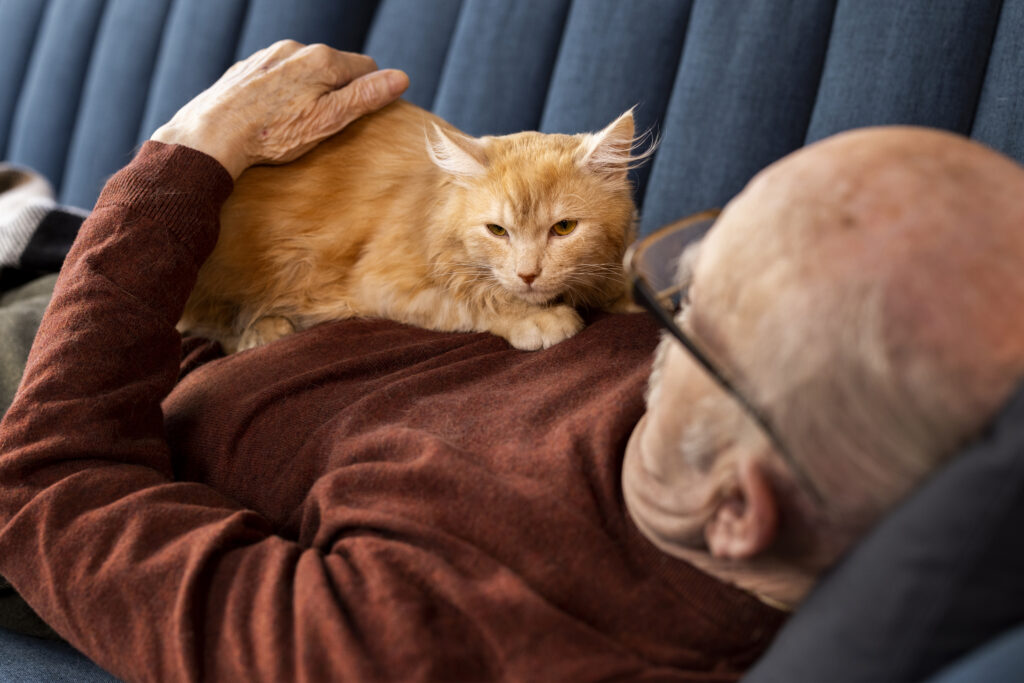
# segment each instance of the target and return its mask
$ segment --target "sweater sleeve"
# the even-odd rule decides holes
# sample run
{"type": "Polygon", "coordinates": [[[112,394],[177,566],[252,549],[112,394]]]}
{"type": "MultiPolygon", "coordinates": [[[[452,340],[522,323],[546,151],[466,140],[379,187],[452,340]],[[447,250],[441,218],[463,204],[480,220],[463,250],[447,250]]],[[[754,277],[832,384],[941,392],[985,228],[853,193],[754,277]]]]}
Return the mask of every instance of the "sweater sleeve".
{"type": "Polygon", "coordinates": [[[161,402],[176,381],[181,342],[175,327],[200,265],[215,245],[220,207],[232,189],[230,177],[213,159],[193,150],[151,142],[107,185],[67,259],[30,356],[19,393],[0,426],[0,571],[55,630],[109,671],[130,680],[297,680],[303,658],[295,656],[293,632],[297,623],[314,630],[335,611],[308,607],[333,602],[323,556],[273,535],[265,519],[204,485],[172,481],[172,456],[164,435],[161,402]]]}

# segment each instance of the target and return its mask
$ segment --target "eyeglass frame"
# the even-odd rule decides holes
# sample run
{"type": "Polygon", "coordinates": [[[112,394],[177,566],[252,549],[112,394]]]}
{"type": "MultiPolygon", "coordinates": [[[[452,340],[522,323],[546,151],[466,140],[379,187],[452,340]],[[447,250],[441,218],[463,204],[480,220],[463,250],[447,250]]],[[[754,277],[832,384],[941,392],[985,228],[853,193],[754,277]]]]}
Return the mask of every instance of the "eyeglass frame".
{"type": "MultiPolygon", "coordinates": [[[[637,253],[642,254],[649,246],[671,234],[685,230],[701,222],[711,221],[711,228],[720,213],[720,209],[710,209],[676,221],[632,243],[625,253],[623,260],[624,272],[630,287],[633,300],[650,314],[688,351],[690,355],[725,392],[733,398],[762,431],[810,496],[820,505],[824,505],[825,499],[822,493],[782,441],[769,417],[762,411],[712,362],[707,354],[676,323],[674,315],[660,303],[667,291],[655,292],[636,265],[637,253]]],[[[689,283],[679,291],[688,290],[689,283]]]]}

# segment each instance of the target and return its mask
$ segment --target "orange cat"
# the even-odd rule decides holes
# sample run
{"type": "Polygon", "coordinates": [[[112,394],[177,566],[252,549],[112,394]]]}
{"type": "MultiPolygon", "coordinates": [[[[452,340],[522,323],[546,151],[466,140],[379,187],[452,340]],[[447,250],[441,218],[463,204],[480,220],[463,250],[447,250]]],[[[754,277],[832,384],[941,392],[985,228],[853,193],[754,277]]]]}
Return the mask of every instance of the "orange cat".
{"type": "Polygon", "coordinates": [[[247,349],[327,320],[374,315],[441,331],[490,331],[521,349],[545,348],[577,333],[584,325],[574,306],[613,308],[626,300],[620,260],[633,235],[634,207],[627,172],[633,162],[634,128],[631,110],[598,133],[569,136],[528,132],[498,137],[470,138],[432,114],[404,101],[399,101],[356,122],[289,165],[252,167],[240,177],[221,215],[221,236],[189,299],[178,329],[218,339],[228,351],[247,349]]]}

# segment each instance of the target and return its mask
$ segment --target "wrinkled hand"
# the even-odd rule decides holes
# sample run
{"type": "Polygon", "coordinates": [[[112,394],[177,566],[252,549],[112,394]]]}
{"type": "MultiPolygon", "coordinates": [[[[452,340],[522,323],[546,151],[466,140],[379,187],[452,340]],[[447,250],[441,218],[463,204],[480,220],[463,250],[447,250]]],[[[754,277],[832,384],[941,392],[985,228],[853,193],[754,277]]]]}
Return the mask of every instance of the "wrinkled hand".
{"type": "Polygon", "coordinates": [[[398,70],[378,70],[374,61],[366,56],[338,51],[324,45],[305,45],[287,40],[276,43],[235,64],[212,86],[194,98],[153,134],[151,139],[165,143],[185,145],[215,157],[235,179],[249,166],[259,163],[284,163],[300,156],[359,117],[377,110],[396,99],[408,86],[408,77],[398,70]]]}

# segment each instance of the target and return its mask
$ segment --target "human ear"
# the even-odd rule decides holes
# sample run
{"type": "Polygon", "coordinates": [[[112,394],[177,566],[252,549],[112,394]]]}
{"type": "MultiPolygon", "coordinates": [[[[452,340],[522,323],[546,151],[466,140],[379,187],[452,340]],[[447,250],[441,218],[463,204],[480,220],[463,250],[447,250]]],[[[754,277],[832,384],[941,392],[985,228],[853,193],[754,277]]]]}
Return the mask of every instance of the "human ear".
{"type": "Polygon", "coordinates": [[[444,171],[456,177],[477,177],[485,174],[488,161],[484,145],[478,139],[450,130],[445,130],[433,123],[431,128],[427,132],[427,150],[433,162],[444,171]]]}
{"type": "Polygon", "coordinates": [[[734,483],[736,487],[734,494],[725,498],[717,505],[704,529],[706,544],[712,556],[737,560],[750,559],[765,550],[774,542],[778,528],[778,505],[775,492],[763,466],[755,460],[747,458],[739,461],[736,466],[734,483]]]}

